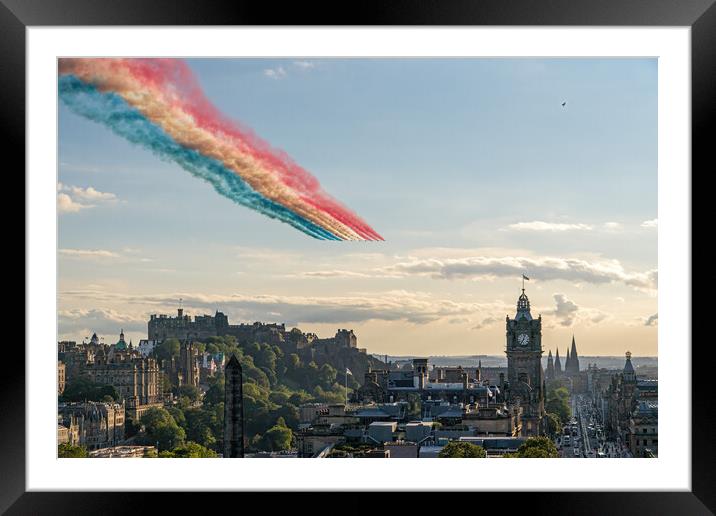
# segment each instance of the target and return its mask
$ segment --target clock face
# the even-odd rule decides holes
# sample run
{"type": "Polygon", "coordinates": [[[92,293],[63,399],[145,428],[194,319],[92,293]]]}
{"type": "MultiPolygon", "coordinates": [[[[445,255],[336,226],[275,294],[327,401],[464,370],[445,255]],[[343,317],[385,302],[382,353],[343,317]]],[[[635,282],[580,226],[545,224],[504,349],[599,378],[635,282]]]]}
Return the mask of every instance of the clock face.
{"type": "Polygon", "coordinates": [[[529,342],[529,337],[528,335],[523,333],[524,334],[520,334],[517,338],[518,343],[522,346],[526,346],[529,342]]]}

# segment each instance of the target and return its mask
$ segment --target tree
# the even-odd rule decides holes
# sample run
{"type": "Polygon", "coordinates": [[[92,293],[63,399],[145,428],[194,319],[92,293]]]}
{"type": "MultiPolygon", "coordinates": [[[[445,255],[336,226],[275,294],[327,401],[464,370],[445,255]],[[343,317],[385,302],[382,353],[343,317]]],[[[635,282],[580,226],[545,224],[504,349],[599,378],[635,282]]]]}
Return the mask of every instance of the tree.
{"type": "Polygon", "coordinates": [[[172,389],[172,384],[168,374],[164,373],[161,373],[160,380],[161,380],[162,390],[163,393],[169,393],[172,389]]]}
{"type": "MultiPolygon", "coordinates": [[[[264,434],[263,439],[264,449],[271,451],[275,451],[290,450],[293,438],[293,434],[292,430],[284,425],[279,425],[278,423],[272,427],[264,434]]],[[[281,417],[279,421],[283,421],[281,417]]]]}
{"type": "Polygon", "coordinates": [[[547,388],[547,400],[545,404],[545,408],[547,412],[555,414],[559,417],[562,423],[565,424],[571,419],[571,411],[569,401],[569,391],[564,387],[558,387],[554,389],[547,388]]]}
{"type": "Polygon", "coordinates": [[[187,442],[173,449],[172,451],[174,458],[213,458],[218,457],[217,453],[195,442],[187,441],[187,442]]]}
{"type": "Polygon", "coordinates": [[[336,382],[337,374],[336,369],[327,363],[322,365],[318,372],[317,380],[321,386],[325,389],[330,389],[332,385],[336,382]]]}
{"type": "Polygon", "coordinates": [[[560,416],[556,414],[552,413],[547,413],[545,419],[547,427],[547,433],[553,438],[558,435],[562,434],[563,427],[560,416]]]}
{"type": "Polygon", "coordinates": [[[179,357],[180,344],[179,340],[175,338],[168,338],[163,341],[157,346],[154,348],[154,352],[158,360],[169,360],[173,357],[179,357]]]}
{"type": "Polygon", "coordinates": [[[75,446],[68,443],[63,443],[58,446],[58,458],[84,458],[88,457],[87,449],[82,446],[75,446]]]}
{"type": "Polygon", "coordinates": [[[443,458],[485,458],[487,455],[485,449],[481,446],[462,441],[451,441],[439,452],[438,457],[443,458]]]}
{"type": "Polygon", "coordinates": [[[198,402],[201,398],[201,390],[197,387],[193,385],[182,385],[176,389],[176,393],[178,397],[186,397],[192,402],[198,402]]]}
{"type": "Polygon", "coordinates": [[[80,376],[67,385],[63,393],[60,397],[61,401],[73,402],[92,401],[98,402],[108,400],[112,402],[121,399],[115,387],[111,385],[106,385],[93,382],[88,376],[80,376]]]}
{"type": "Polygon", "coordinates": [[[140,421],[144,428],[144,432],[147,439],[152,444],[157,443],[160,451],[169,450],[183,443],[186,436],[184,429],[180,427],[168,411],[164,408],[152,407],[145,412],[140,421]]]}
{"type": "Polygon", "coordinates": [[[517,449],[517,456],[521,458],[555,458],[559,457],[558,451],[553,441],[547,437],[539,436],[541,437],[530,437],[517,449]]]}

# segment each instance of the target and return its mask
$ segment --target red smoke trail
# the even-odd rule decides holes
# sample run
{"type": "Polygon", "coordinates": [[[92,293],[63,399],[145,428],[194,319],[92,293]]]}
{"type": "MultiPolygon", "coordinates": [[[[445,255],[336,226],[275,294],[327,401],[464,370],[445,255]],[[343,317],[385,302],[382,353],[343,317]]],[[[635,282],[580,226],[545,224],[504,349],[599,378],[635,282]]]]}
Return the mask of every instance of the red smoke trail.
{"type": "Polygon", "coordinates": [[[295,191],[304,202],[324,212],[351,228],[362,237],[371,240],[384,240],[367,223],[324,192],[315,178],[291,159],[285,152],[276,150],[250,130],[225,117],[205,96],[195,76],[186,63],[181,59],[113,59],[117,66],[128,68],[135,77],[163,91],[167,91],[174,94],[172,103],[191,116],[197,125],[215,134],[233,140],[242,150],[277,174],[281,181],[295,191]]]}

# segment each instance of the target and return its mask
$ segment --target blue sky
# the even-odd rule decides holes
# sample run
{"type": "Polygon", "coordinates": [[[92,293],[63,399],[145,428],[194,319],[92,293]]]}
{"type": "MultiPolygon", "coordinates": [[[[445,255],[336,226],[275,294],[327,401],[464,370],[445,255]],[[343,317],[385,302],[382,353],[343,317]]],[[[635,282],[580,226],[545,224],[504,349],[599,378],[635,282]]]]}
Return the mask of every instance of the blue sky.
{"type": "Polygon", "coordinates": [[[355,327],[361,346],[380,353],[499,353],[504,344],[501,323],[519,293],[519,268],[533,277],[528,290],[534,306],[552,315],[553,328],[544,330],[557,346],[577,333],[590,354],[621,354],[627,341],[635,353],[656,355],[657,61],[652,59],[293,59],[189,60],[207,96],[225,114],[248,127],[313,173],[329,193],[355,211],[385,237],[385,242],[319,242],[217,195],[208,185],[59,105],[59,192],[70,199],[59,214],[60,280],[60,336],[79,338],[94,326],[103,333],[125,324],[136,339],[146,332],[147,313],[175,311],[174,297],[184,297],[189,313],[223,309],[233,320],[285,320],[306,330],[331,335],[337,327],[355,327]],[[619,342],[604,347],[605,337],[619,342]]]}

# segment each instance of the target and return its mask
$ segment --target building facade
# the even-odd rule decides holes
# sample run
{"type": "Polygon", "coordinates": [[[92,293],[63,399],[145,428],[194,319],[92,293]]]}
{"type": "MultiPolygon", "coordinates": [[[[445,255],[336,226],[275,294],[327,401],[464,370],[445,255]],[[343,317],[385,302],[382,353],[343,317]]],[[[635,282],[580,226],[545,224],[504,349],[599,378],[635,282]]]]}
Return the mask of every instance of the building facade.
{"type": "Polygon", "coordinates": [[[506,395],[508,403],[518,404],[523,408],[522,419],[523,435],[529,436],[540,435],[544,433],[542,421],[546,413],[544,407],[546,386],[543,369],[541,363],[543,350],[542,345],[542,327],[541,314],[536,320],[531,316],[529,299],[522,288],[522,293],[518,299],[515,318],[506,317],[506,352],[508,364],[506,395]]]}
{"type": "Polygon", "coordinates": [[[58,407],[58,444],[61,440],[76,446],[83,446],[89,450],[93,450],[118,445],[124,440],[125,433],[125,407],[123,403],[109,403],[85,402],[83,403],[61,403],[58,407]]]}

